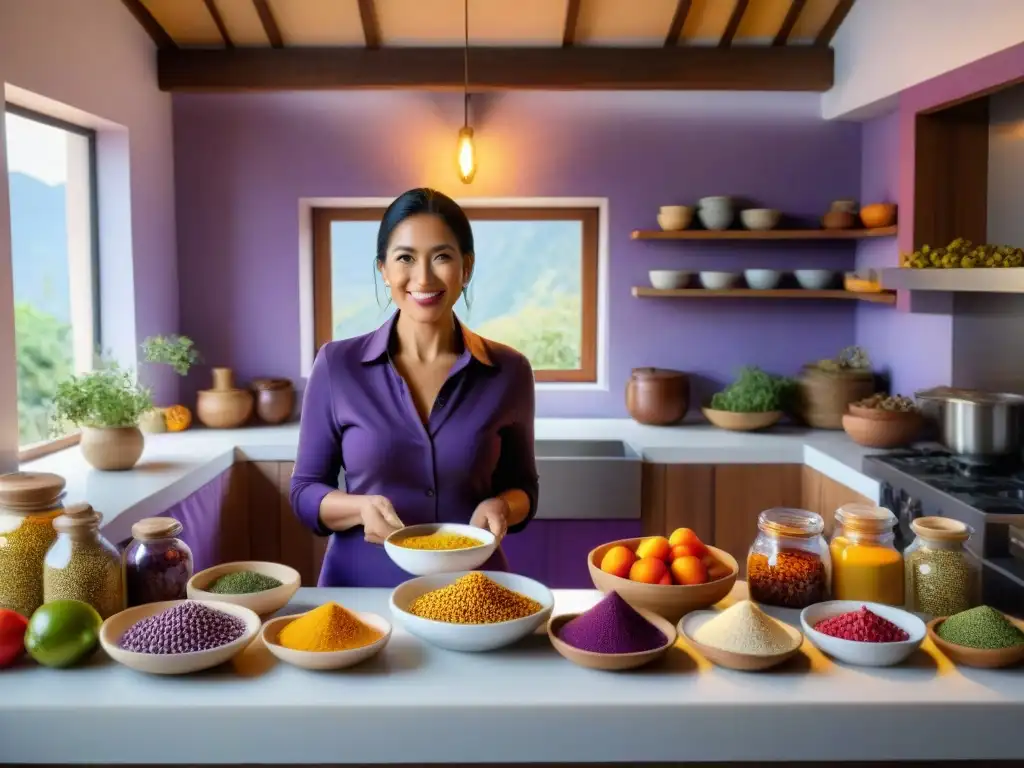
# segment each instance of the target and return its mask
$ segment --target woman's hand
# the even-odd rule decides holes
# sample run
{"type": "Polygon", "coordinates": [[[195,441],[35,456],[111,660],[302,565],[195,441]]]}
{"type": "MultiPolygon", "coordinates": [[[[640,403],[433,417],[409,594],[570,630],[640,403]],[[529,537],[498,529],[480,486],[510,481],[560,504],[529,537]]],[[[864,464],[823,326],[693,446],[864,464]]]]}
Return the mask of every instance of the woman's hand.
{"type": "Polygon", "coordinates": [[[377,495],[373,496],[360,496],[359,509],[360,519],[364,529],[364,539],[369,543],[382,544],[391,533],[404,527],[403,522],[399,519],[393,506],[386,497],[377,495]]]}
{"type": "Polygon", "coordinates": [[[469,525],[491,531],[499,544],[507,531],[510,508],[507,502],[499,498],[490,498],[480,503],[475,510],[470,520],[469,525]]]}

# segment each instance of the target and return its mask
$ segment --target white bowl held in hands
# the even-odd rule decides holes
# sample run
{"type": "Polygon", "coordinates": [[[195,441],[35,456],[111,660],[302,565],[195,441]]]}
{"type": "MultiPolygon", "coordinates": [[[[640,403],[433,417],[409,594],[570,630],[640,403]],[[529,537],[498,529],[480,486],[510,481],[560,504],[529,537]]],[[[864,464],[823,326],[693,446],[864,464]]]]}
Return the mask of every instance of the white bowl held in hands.
{"type": "Polygon", "coordinates": [[[838,660],[852,665],[882,667],[901,663],[919,648],[926,635],[926,624],[918,617],[902,609],[878,603],[862,601],[828,601],[809,606],[801,611],[800,620],[804,634],[811,643],[824,653],[838,660]],[[859,611],[862,606],[906,631],[909,637],[906,641],[883,643],[846,640],[828,635],[814,629],[814,625],[824,620],[846,613],[859,611]]]}
{"type": "Polygon", "coordinates": [[[447,586],[466,573],[451,573],[419,577],[405,582],[394,589],[390,599],[390,609],[397,623],[411,634],[432,645],[450,650],[475,652],[493,650],[510,645],[529,635],[546,623],[551,614],[554,602],[552,592],[541,583],[514,573],[484,571],[482,573],[493,581],[509,589],[531,598],[540,604],[540,610],[524,618],[490,624],[460,624],[426,619],[409,613],[407,609],[414,599],[425,593],[447,586]]]}
{"type": "Polygon", "coordinates": [[[357,612],[351,612],[362,622],[380,631],[382,635],[379,639],[365,646],[352,649],[335,651],[305,651],[291,649],[279,644],[279,635],[286,625],[305,614],[297,614],[274,618],[264,625],[261,635],[265,646],[279,660],[308,670],[335,670],[353,666],[374,656],[386,646],[392,634],[392,626],[387,620],[377,614],[357,612]]]}
{"type": "Polygon", "coordinates": [[[701,284],[705,289],[712,290],[723,290],[731,288],[737,281],[739,277],[738,273],[718,271],[700,271],[699,276],[701,284]]]}
{"type": "Polygon", "coordinates": [[[188,599],[230,603],[248,608],[261,616],[273,614],[285,606],[294,595],[301,583],[301,577],[298,571],[288,566],[278,563],[259,561],[236,561],[211,567],[194,574],[187,583],[186,591],[188,599]],[[280,586],[254,593],[224,594],[206,591],[219,578],[227,574],[242,571],[251,571],[274,578],[281,582],[280,586]]]}
{"type": "Polygon", "coordinates": [[[247,647],[260,630],[261,624],[259,616],[248,608],[230,603],[215,601],[196,601],[210,608],[242,619],[246,625],[243,633],[237,640],[209,650],[175,654],[155,654],[134,652],[120,648],[119,642],[127,630],[140,620],[190,601],[178,600],[145,604],[127,609],[106,619],[100,629],[100,643],[106,653],[115,661],[136,670],[149,673],[171,675],[186,674],[211,668],[228,661],[247,647]]]}
{"type": "Polygon", "coordinates": [[[770,290],[775,288],[779,284],[782,274],[779,270],[763,269],[748,269],[744,271],[744,277],[747,284],[751,289],[760,290],[770,290]]]}
{"type": "Polygon", "coordinates": [[[450,523],[432,523],[407,526],[390,534],[384,543],[385,551],[394,563],[407,572],[416,576],[422,576],[460,571],[475,570],[489,559],[497,547],[496,539],[490,531],[469,525],[450,523]],[[421,550],[400,546],[397,542],[411,536],[429,535],[433,533],[461,535],[473,538],[481,542],[479,546],[453,550],[421,550]]]}
{"type": "Polygon", "coordinates": [[[684,270],[649,270],[649,277],[652,287],[663,290],[678,289],[685,288],[689,283],[692,273],[684,270]]]}
{"type": "Polygon", "coordinates": [[[817,269],[802,269],[794,271],[795,278],[800,286],[805,289],[812,290],[823,290],[831,287],[835,279],[835,272],[831,270],[817,269]]]}

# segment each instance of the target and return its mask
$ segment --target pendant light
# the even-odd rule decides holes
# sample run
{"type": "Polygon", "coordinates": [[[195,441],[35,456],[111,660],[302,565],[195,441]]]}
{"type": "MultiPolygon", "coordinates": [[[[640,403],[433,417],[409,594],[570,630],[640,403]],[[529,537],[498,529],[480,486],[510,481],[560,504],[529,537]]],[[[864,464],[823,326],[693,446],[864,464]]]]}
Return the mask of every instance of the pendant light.
{"type": "Polygon", "coordinates": [[[469,77],[468,54],[469,41],[468,34],[468,0],[464,0],[464,124],[458,133],[457,154],[457,166],[460,179],[465,185],[472,182],[477,169],[475,146],[473,139],[473,130],[469,123],[468,113],[469,107],[469,77]]]}

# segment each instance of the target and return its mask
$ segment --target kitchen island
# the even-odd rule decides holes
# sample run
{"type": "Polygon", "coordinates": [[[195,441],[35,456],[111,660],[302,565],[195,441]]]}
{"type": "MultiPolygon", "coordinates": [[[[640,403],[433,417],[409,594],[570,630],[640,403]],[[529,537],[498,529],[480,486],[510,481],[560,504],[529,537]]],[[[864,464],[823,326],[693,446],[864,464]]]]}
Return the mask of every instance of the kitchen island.
{"type": "MultiPolygon", "coordinates": [[[[58,764],[516,764],[849,761],[1024,761],[1020,725],[1024,720],[1024,669],[990,671],[955,667],[928,642],[905,665],[888,669],[854,668],[833,663],[806,642],[799,657],[768,673],[740,673],[713,667],[680,640],[663,661],[634,672],[608,673],[579,668],[557,654],[545,636],[533,636],[505,650],[480,654],[453,653],[428,646],[397,627],[382,654],[358,667],[331,673],[308,672],[279,663],[257,641],[231,663],[216,670],[183,677],[148,676],[117,665],[102,654],[80,669],[50,670],[27,664],[0,674],[0,760],[7,763],[58,764]]],[[[301,589],[281,614],[294,613],[333,600],[354,609],[388,616],[388,589],[301,589]]],[[[585,610],[601,597],[595,590],[555,591],[555,613],[585,610]]],[[[771,611],[782,619],[797,622],[796,611],[771,611]]],[[[727,601],[745,596],[741,582],[727,601]]]]}

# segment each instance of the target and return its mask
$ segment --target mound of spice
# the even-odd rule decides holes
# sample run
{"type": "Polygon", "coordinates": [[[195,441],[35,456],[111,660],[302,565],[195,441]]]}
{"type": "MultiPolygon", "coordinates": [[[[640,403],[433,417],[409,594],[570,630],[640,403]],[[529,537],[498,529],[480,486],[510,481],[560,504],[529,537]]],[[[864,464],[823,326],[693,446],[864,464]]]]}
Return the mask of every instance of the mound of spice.
{"type": "Polygon", "coordinates": [[[733,605],[698,628],[694,635],[694,641],[707,646],[739,654],[771,656],[791,650],[795,640],[780,622],[767,614],[757,605],[749,600],[744,600],[733,605]]]}
{"type": "Polygon", "coordinates": [[[937,633],[940,638],[950,643],[977,649],[995,650],[1013,647],[1024,644],[1024,633],[1000,612],[988,606],[983,605],[948,617],[939,625],[937,633]]]}
{"type": "Polygon", "coordinates": [[[748,555],[748,587],[751,599],[759,603],[790,608],[803,608],[826,599],[828,584],[828,574],[823,560],[815,554],[796,549],[786,549],[776,553],[770,558],[766,554],[755,552],[748,555]]]}
{"type": "Polygon", "coordinates": [[[292,650],[315,652],[329,652],[355,649],[369,645],[379,640],[382,634],[379,630],[366,624],[355,615],[335,602],[328,602],[290,622],[281,631],[277,639],[281,645],[292,650]]]}
{"type": "Polygon", "coordinates": [[[813,628],[818,632],[841,639],[859,642],[885,643],[892,642],[902,642],[909,639],[909,634],[894,623],[869,610],[865,605],[858,610],[848,612],[817,622],[813,628]]]}
{"type": "Polygon", "coordinates": [[[593,607],[564,624],[558,632],[559,639],[579,650],[597,653],[613,654],[636,653],[652,650],[664,646],[667,640],[666,636],[615,592],[611,591],[593,607]]]}
{"type": "Polygon", "coordinates": [[[459,534],[437,532],[429,534],[405,537],[394,541],[395,545],[405,548],[422,550],[443,551],[464,549],[481,546],[484,542],[472,537],[459,534]]]}
{"type": "Polygon", "coordinates": [[[125,632],[119,643],[120,647],[130,652],[169,655],[209,650],[231,643],[243,635],[246,624],[239,618],[194,601],[188,601],[138,621],[125,632]]]}
{"type": "Polygon", "coordinates": [[[480,572],[472,572],[458,578],[450,585],[421,595],[413,600],[407,608],[409,613],[430,620],[461,624],[488,624],[509,621],[527,617],[541,610],[541,605],[533,599],[500,585],[480,572]]]}
{"type": "Polygon", "coordinates": [[[243,570],[222,575],[207,587],[205,591],[220,594],[250,594],[264,591],[281,586],[282,582],[277,579],[258,572],[243,570]]]}

